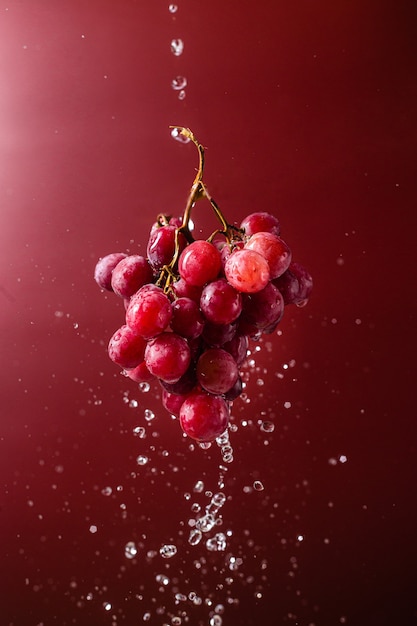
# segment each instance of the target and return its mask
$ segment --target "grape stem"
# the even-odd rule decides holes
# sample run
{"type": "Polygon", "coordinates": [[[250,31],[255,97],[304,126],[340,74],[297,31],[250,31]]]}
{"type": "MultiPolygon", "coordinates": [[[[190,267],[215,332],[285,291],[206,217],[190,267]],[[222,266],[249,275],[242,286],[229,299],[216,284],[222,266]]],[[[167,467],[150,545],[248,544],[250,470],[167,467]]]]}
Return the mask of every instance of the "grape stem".
{"type": "Polygon", "coordinates": [[[207,241],[212,241],[217,234],[222,234],[230,247],[233,238],[240,238],[241,230],[228,223],[216,202],[211,196],[203,180],[205,157],[204,147],[200,143],[190,129],[180,126],[170,126],[171,129],[175,129],[178,133],[189,139],[197,147],[199,158],[199,163],[197,173],[192,184],[184,212],[182,223],[175,231],[175,248],[173,256],[170,263],[162,268],[157,284],[165,284],[165,291],[169,291],[172,281],[176,279],[174,269],[180,253],[179,237],[180,233],[184,234],[188,241],[194,241],[189,229],[189,225],[193,208],[198,200],[206,198],[212,207],[215,214],[221,225],[221,229],[215,230],[207,241]]]}

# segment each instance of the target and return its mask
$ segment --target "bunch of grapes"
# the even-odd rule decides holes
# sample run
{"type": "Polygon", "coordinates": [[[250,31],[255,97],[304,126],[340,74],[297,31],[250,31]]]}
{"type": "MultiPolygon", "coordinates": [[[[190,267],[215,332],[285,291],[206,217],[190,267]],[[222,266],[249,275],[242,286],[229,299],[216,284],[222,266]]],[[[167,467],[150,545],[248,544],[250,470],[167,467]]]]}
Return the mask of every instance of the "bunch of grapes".
{"type": "Polygon", "coordinates": [[[127,376],[137,383],[158,379],[162,389],[162,403],[169,413],[178,417],[183,431],[197,442],[211,442],[227,430],[232,403],[242,392],[241,369],[247,355],[249,341],[258,341],[261,335],[273,333],[282,318],[285,306],[291,304],[302,306],[308,301],[312,287],[312,279],[306,269],[293,261],[290,248],[281,237],[280,225],[276,217],[266,212],[255,212],[245,217],[239,226],[228,224],[218,206],[210,196],[203,181],[204,150],[189,129],[179,128],[180,132],[191,140],[198,147],[200,163],[183,216],[179,218],[159,215],[149,234],[146,257],[137,254],[113,253],[99,259],[95,269],[95,280],[101,288],[113,292],[125,300],[125,322],[111,337],[108,347],[109,358],[124,370],[127,376]],[[191,210],[201,197],[209,201],[221,225],[207,240],[193,238],[190,228],[191,210]]]}

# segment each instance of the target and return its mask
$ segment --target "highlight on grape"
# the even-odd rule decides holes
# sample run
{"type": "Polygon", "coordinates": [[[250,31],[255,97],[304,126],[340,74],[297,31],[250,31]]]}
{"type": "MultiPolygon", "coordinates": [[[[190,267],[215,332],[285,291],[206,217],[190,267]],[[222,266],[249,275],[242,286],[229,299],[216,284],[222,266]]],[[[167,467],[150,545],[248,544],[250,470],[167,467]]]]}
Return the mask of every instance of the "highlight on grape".
{"type": "Polygon", "coordinates": [[[203,182],[204,150],[189,128],[173,127],[183,136],[193,142],[199,153],[199,166],[182,217],[176,217],[160,214],[151,227],[146,249],[146,256],[114,252],[98,260],[93,277],[99,287],[124,299],[126,318],[110,339],[108,346],[109,357],[136,383],[157,380],[162,388],[162,404],[168,412],[178,418],[184,433],[199,443],[211,442],[227,431],[233,402],[243,391],[240,369],[245,361],[250,341],[257,342],[263,334],[273,333],[281,320],[287,305],[305,306],[310,296],[313,284],[311,275],[303,266],[293,260],[290,247],[281,237],[280,223],[276,217],[268,212],[254,212],[244,217],[239,226],[228,222],[203,182]],[[220,224],[207,240],[193,238],[190,226],[191,214],[196,202],[203,198],[208,200],[220,224]]]}

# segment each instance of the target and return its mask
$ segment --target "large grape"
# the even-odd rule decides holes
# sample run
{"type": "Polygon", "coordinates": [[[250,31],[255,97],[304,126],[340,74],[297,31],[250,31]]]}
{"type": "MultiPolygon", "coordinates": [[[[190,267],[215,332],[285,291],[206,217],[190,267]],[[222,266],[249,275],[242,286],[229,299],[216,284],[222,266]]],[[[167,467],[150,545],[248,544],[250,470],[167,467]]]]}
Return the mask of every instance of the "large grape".
{"type": "Polygon", "coordinates": [[[216,279],[222,266],[220,253],[216,247],[210,242],[203,240],[197,240],[186,247],[181,254],[178,265],[179,276],[192,286],[200,287],[211,281],[216,279]]]}
{"type": "Polygon", "coordinates": [[[245,246],[245,249],[255,251],[262,255],[268,262],[270,277],[271,280],[283,274],[288,268],[291,262],[291,251],[287,244],[280,238],[269,232],[258,232],[251,237],[245,246]]]}
{"type": "Polygon", "coordinates": [[[197,377],[198,381],[203,388],[210,393],[220,395],[229,391],[234,385],[238,377],[238,368],[236,362],[230,353],[220,348],[212,348],[203,352],[197,363],[197,377]]]}
{"type": "Polygon", "coordinates": [[[186,340],[175,333],[171,332],[164,332],[148,342],[145,351],[145,362],[147,367],[152,374],[158,378],[168,383],[176,383],[185,373],[190,365],[191,357],[190,349],[186,340]]]}
{"type": "Polygon", "coordinates": [[[145,340],[126,325],[124,325],[116,331],[111,338],[108,345],[108,353],[111,360],[123,368],[134,368],[140,364],[143,360],[146,346],[145,340]]]}
{"type": "Polygon", "coordinates": [[[208,393],[196,390],[187,397],[181,406],[179,415],[181,427],[188,436],[200,442],[208,442],[212,441],[218,437],[226,430],[229,420],[229,409],[227,403],[222,397],[209,394],[208,393]]]}
{"type": "Polygon", "coordinates": [[[131,299],[126,312],[126,322],[129,327],[138,334],[147,339],[154,337],[165,330],[171,321],[172,315],[172,311],[171,302],[162,289],[153,285],[146,285],[140,289],[131,299]]]}
{"type": "Polygon", "coordinates": [[[266,259],[256,251],[244,248],[246,249],[237,250],[230,255],[225,264],[225,275],[227,280],[237,291],[245,293],[253,293],[259,291],[265,287],[270,279],[269,265],[266,259]]]}
{"type": "Polygon", "coordinates": [[[206,319],[215,324],[229,324],[235,321],[240,315],[242,308],[242,300],[241,295],[225,278],[221,278],[209,283],[204,288],[200,300],[200,307],[206,319]]]}

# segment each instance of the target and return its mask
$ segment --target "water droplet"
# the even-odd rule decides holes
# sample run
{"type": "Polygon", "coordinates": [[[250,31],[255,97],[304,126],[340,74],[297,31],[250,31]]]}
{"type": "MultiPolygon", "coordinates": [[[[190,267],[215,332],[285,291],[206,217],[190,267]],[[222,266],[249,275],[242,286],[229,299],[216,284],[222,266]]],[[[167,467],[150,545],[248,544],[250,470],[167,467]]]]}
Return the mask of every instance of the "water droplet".
{"type": "Polygon", "coordinates": [[[103,605],[104,610],[109,611],[113,608],[112,607],[111,603],[107,602],[104,602],[103,605]]]}
{"type": "Polygon", "coordinates": [[[180,90],[182,91],[179,91],[178,95],[178,99],[180,100],[184,100],[186,96],[186,94],[185,90],[180,90]]]}
{"type": "Polygon", "coordinates": [[[145,455],[139,455],[136,460],[138,465],[143,466],[147,464],[149,460],[149,458],[145,455]]]}
{"type": "Polygon", "coordinates": [[[159,583],[165,586],[166,586],[169,584],[170,580],[168,577],[163,574],[158,574],[157,576],[156,574],[155,580],[159,583]]]}
{"type": "Polygon", "coordinates": [[[172,14],[176,13],[178,9],[178,5],[174,4],[170,4],[168,8],[170,13],[172,14]]]}
{"type": "Polygon", "coordinates": [[[171,51],[174,56],[179,56],[183,53],[184,47],[184,42],[179,38],[171,40],[171,51]]]}
{"type": "Polygon", "coordinates": [[[150,421],[152,421],[155,417],[155,416],[154,412],[149,409],[145,409],[144,414],[145,420],[150,421]]]}
{"type": "Polygon", "coordinates": [[[253,486],[255,490],[260,491],[264,490],[264,486],[262,482],[257,480],[255,482],[254,480],[253,486]]]}
{"type": "Polygon", "coordinates": [[[204,485],[203,481],[199,480],[195,483],[193,490],[193,491],[197,493],[201,493],[204,489],[204,485]]]}
{"type": "Polygon", "coordinates": [[[96,533],[98,529],[96,525],[91,525],[89,528],[90,533],[94,534],[95,533],[96,533]]]}
{"type": "Polygon", "coordinates": [[[273,432],[275,428],[275,424],[269,421],[263,421],[260,429],[264,432],[273,432]]]}
{"type": "Polygon", "coordinates": [[[160,555],[164,558],[172,558],[177,552],[177,548],[175,545],[171,544],[166,544],[161,547],[159,551],[160,555]]]}
{"type": "Polygon", "coordinates": [[[202,533],[200,530],[196,529],[191,529],[188,541],[190,545],[196,545],[201,541],[202,537],[202,533]]]}
{"type": "Polygon", "coordinates": [[[226,497],[224,493],[220,492],[219,492],[215,494],[214,494],[212,498],[210,503],[207,508],[207,513],[209,513],[213,515],[217,513],[219,509],[223,506],[226,500],[226,497]]]}
{"type": "Polygon", "coordinates": [[[133,429],[133,434],[138,437],[143,439],[144,438],[146,437],[146,431],[144,427],[138,426],[133,429]]]}
{"type": "Polygon", "coordinates": [[[209,532],[214,526],[216,522],[215,518],[212,514],[208,513],[207,514],[203,516],[196,521],[196,525],[197,529],[201,530],[201,532],[209,532]]]}
{"type": "Polygon", "coordinates": [[[133,408],[137,408],[138,406],[138,401],[134,399],[131,399],[129,403],[129,407],[133,408]]]}
{"type": "Polygon", "coordinates": [[[125,557],[129,559],[133,559],[137,554],[137,548],[134,542],[130,541],[125,546],[125,557]]]}
{"type": "Polygon", "coordinates": [[[171,84],[172,88],[179,91],[185,89],[185,88],[187,84],[187,78],[184,76],[179,75],[172,79],[171,84]]]}
{"type": "Polygon", "coordinates": [[[104,487],[101,492],[103,496],[110,496],[112,493],[112,488],[109,486],[105,487],[104,487]]]}
{"type": "Polygon", "coordinates": [[[224,551],[226,548],[226,537],[224,533],[217,533],[215,536],[207,540],[206,545],[207,549],[210,551],[224,551]]]}
{"type": "Polygon", "coordinates": [[[181,143],[186,144],[190,142],[191,141],[189,137],[183,135],[179,129],[175,128],[171,130],[171,134],[172,138],[181,143]]]}
{"type": "Polygon", "coordinates": [[[222,626],[223,622],[222,618],[220,615],[216,614],[212,616],[209,623],[209,626],[222,626]]]}

